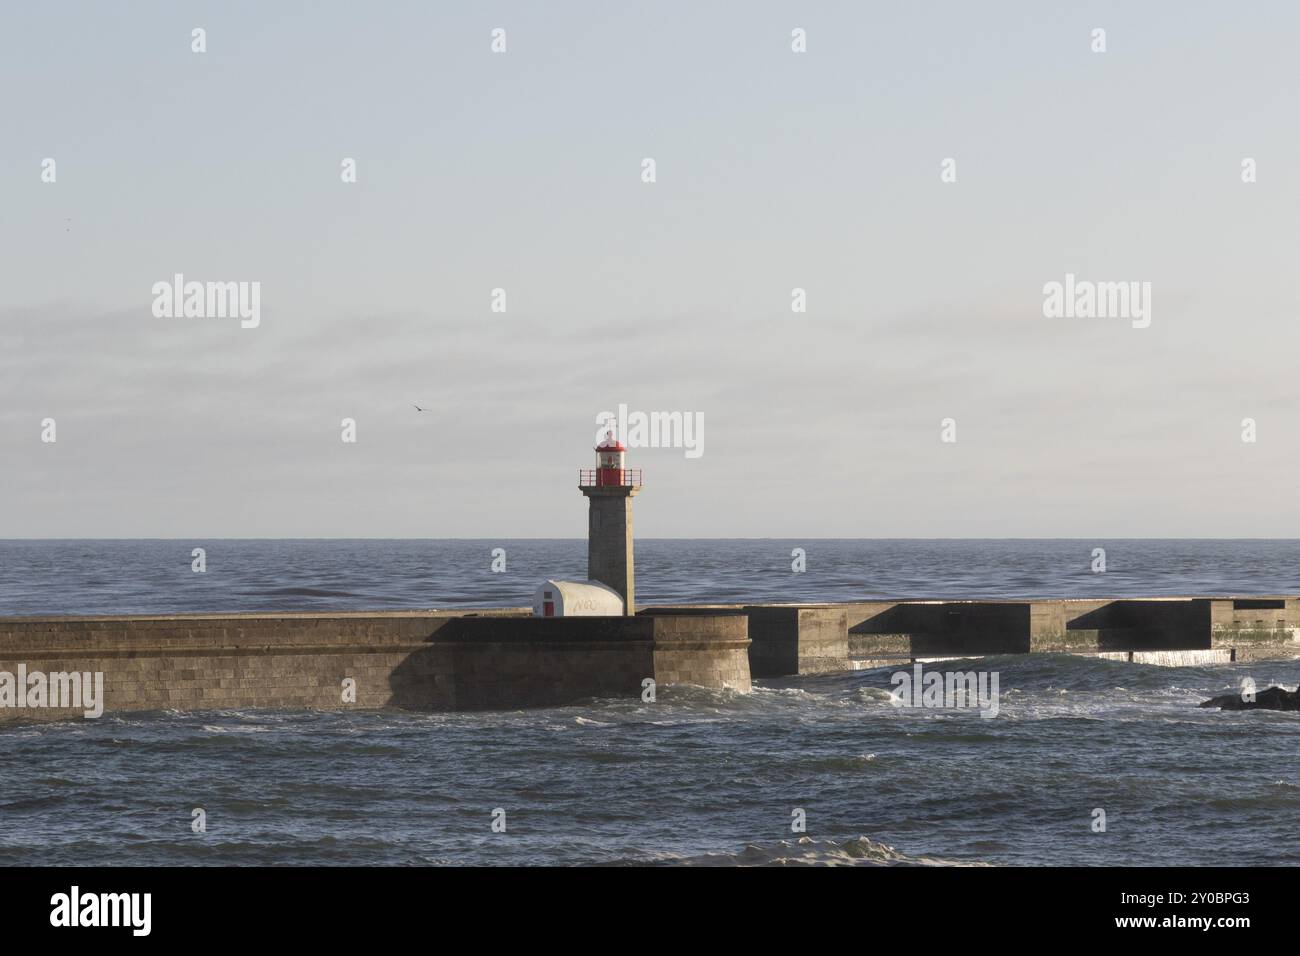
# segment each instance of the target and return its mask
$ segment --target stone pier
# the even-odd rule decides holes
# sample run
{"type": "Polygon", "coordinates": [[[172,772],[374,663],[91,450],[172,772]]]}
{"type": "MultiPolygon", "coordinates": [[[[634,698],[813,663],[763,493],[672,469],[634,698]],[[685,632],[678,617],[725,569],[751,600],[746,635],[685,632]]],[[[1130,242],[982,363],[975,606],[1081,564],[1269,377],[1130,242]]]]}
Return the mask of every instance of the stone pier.
{"type": "Polygon", "coordinates": [[[929,659],[1039,653],[1085,654],[1143,663],[1208,663],[1300,655],[1300,599],[1290,596],[1013,601],[870,601],[827,604],[695,605],[649,608],[634,616],[535,618],[522,609],[485,611],[361,612],[346,614],[270,614],[0,618],[0,719],[70,717],[71,711],[17,709],[12,702],[16,674],[102,673],[106,711],[269,708],[463,710],[556,706],[602,697],[639,697],[648,678],[661,687],[682,684],[746,693],[753,677],[820,674],[929,659]]]}
{"type": "MultiPolygon", "coordinates": [[[[751,689],[746,616],[533,618],[520,610],[469,613],[407,612],[336,614],[271,614],[26,618],[0,618],[0,691],[6,674],[102,673],[106,711],[243,709],[247,708],[471,710],[556,706],[602,697],[640,698],[646,678],[661,688],[681,684],[747,692],[751,689]]],[[[18,708],[0,698],[0,721],[17,717],[36,719],[75,717],[74,709],[18,708]]]]}
{"type": "Polygon", "coordinates": [[[1221,661],[1300,655],[1300,597],[1196,597],[969,601],[887,601],[723,607],[708,605],[653,608],[653,614],[718,613],[726,608],[750,618],[752,675],[766,677],[821,673],[934,658],[1039,653],[1066,653],[1099,655],[1138,662],[1221,661]]]}

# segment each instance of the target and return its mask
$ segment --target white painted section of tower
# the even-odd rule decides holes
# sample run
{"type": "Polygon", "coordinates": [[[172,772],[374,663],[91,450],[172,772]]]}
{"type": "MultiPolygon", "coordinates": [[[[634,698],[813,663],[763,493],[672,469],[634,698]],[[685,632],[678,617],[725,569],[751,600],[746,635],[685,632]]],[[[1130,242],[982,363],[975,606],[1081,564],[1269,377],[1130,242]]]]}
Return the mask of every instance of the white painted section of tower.
{"type": "Polygon", "coordinates": [[[592,581],[567,581],[548,579],[535,592],[533,607],[534,616],[541,617],[602,616],[622,616],[624,612],[624,601],[619,593],[606,585],[592,581]]]}

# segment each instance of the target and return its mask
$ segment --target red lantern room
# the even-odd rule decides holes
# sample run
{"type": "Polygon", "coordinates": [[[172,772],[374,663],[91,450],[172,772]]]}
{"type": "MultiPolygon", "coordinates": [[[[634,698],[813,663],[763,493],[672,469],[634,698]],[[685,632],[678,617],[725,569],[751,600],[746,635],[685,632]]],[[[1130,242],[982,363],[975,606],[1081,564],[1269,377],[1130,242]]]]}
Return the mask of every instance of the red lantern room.
{"type": "Polygon", "coordinates": [[[641,485],[641,469],[626,469],[625,464],[626,446],[617,439],[611,428],[595,448],[597,455],[597,467],[593,469],[584,469],[580,471],[579,487],[584,488],[631,488],[634,495],[641,485]]]}
{"type": "Polygon", "coordinates": [[[626,447],[615,437],[611,429],[596,447],[598,467],[596,477],[596,486],[620,486],[624,484],[626,447]]]}

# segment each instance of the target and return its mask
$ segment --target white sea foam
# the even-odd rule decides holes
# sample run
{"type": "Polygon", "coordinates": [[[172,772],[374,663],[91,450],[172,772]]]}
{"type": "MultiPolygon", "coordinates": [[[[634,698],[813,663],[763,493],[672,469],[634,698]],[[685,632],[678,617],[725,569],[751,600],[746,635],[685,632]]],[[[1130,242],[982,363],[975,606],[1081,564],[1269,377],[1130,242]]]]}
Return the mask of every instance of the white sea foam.
{"type": "Polygon", "coordinates": [[[831,840],[816,840],[806,836],[796,840],[747,845],[741,852],[733,854],[707,854],[694,857],[672,859],[677,864],[691,866],[987,866],[987,863],[957,861],[925,856],[913,856],[900,852],[893,847],[865,836],[838,842],[831,840]]]}
{"type": "Polygon", "coordinates": [[[201,726],[204,732],[218,734],[236,734],[259,733],[271,732],[274,728],[263,725],[226,726],[206,724],[201,726]]]}

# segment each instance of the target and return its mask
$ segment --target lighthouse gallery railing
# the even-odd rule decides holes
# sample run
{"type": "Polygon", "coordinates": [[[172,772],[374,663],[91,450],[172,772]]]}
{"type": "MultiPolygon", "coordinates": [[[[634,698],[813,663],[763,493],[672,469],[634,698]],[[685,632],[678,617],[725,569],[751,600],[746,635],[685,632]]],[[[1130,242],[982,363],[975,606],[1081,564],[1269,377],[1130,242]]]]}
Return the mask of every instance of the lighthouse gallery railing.
{"type": "Polygon", "coordinates": [[[580,469],[579,487],[642,486],[642,469],[580,469]]]}

